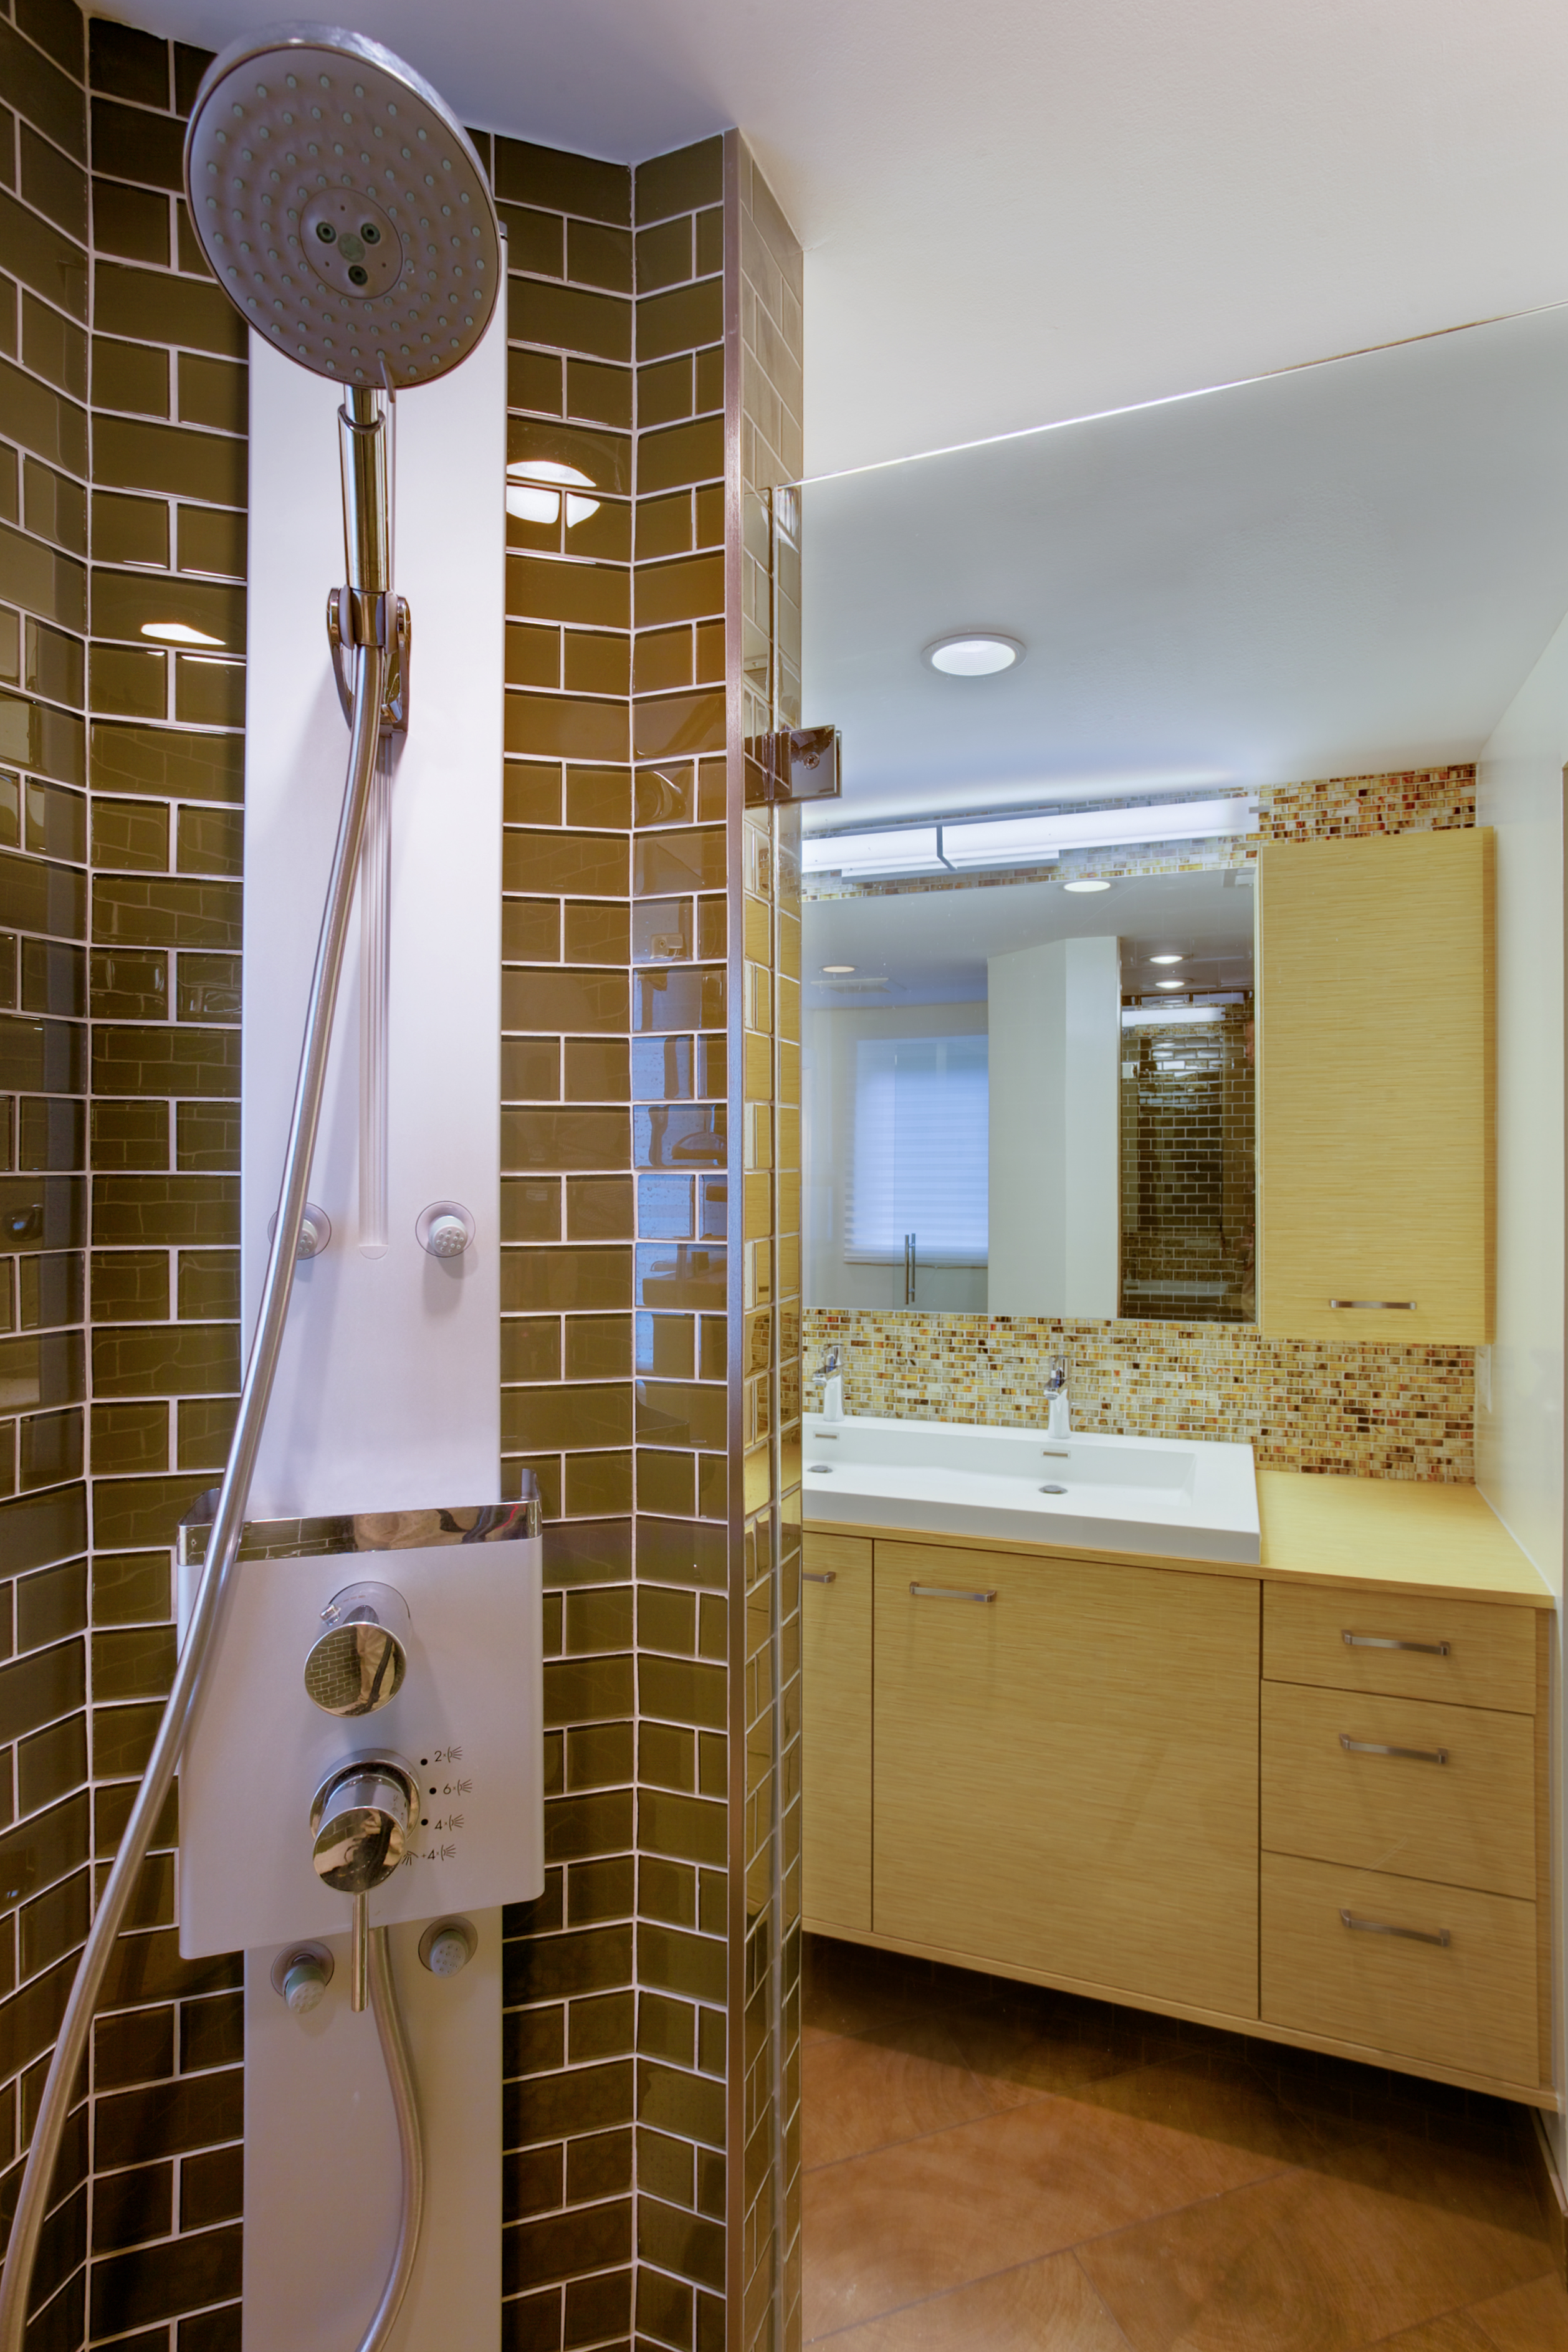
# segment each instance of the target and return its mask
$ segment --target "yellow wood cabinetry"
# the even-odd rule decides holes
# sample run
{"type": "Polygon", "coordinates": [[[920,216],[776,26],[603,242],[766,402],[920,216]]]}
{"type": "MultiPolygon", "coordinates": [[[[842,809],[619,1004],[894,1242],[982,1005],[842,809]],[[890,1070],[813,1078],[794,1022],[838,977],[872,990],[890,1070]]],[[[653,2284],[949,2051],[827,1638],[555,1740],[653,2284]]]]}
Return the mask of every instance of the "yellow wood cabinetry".
{"type": "Polygon", "coordinates": [[[1531,2085],[1539,2079],[1535,1905],[1381,1873],[1266,1853],[1262,1856],[1261,1979],[1263,2019],[1354,2048],[1368,2056],[1384,2053],[1508,2084],[1531,2085]]]}
{"type": "Polygon", "coordinates": [[[869,1539],[807,1533],[805,1537],[802,1602],[803,1688],[803,1910],[807,1927],[867,1931],[871,1925],[872,1545],[869,1539]]]}
{"type": "Polygon", "coordinates": [[[1479,828],[1263,846],[1258,856],[1260,1326],[1265,1332],[1310,1339],[1479,1343],[1491,1339],[1494,1122],[1492,834],[1479,828]],[[1334,1301],[1414,1302],[1414,1307],[1332,1306],[1334,1301]]]}
{"type": "Polygon", "coordinates": [[[1263,1673],[1269,1679],[1529,1714],[1536,1706],[1535,1612],[1384,1591],[1349,1591],[1322,1587],[1264,1584],[1263,1673]]]}
{"type": "Polygon", "coordinates": [[[1138,1996],[1250,2017],[1257,2014],[1258,1587],[1248,1580],[879,1539],[876,1546],[874,1925],[877,1935],[1138,1996]]]}
{"type": "Polygon", "coordinates": [[[1536,1886],[1534,1722],[1530,1717],[1265,1682],[1262,1694],[1261,1844],[1274,1853],[1322,1859],[1534,1901],[1536,1886]]]}

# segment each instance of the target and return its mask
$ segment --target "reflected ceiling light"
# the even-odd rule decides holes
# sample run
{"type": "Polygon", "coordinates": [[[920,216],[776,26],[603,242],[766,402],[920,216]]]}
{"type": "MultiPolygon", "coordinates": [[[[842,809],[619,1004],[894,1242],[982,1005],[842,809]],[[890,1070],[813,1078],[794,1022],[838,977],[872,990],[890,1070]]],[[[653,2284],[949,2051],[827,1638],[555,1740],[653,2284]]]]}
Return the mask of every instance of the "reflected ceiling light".
{"type": "Polygon", "coordinates": [[[1150,962],[1156,965],[1173,965],[1184,960],[1181,954],[1162,954],[1152,956],[1149,959],[1150,962]]]}
{"type": "Polygon", "coordinates": [[[996,674],[1016,665],[1024,656],[1025,646],[1015,637],[989,632],[973,632],[942,637],[923,648],[922,657],[930,667],[948,676],[976,677],[996,674]]]}
{"type": "Polygon", "coordinates": [[[550,527],[559,520],[563,488],[565,492],[566,522],[568,529],[599,510],[600,501],[576,494],[578,490],[595,488],[593,478],[575,467],[556,461],[529,458],[508,464],[506,504],[508,513],[517,520],[550,527]]]}
{"type": "Polygon", "coordinates": [[[1132,1008],[1122,1011],[1121,1023],[1123,1029],[1149,1025],[1163,1026],[1177,1024],[1206,1024],[1221,1022],[1225,1017],[1225,1009],[1220,1006],[1197,1006],[1185,1005],[1159,1008],[1132,1008]]]}
{"type": "Polygon", "coordinates": [[[1109,890],[1111,886],[1109,880],[1097,877],[1084,877],[1066,882],[1062,887],[1067,891],[1079,894],[1099,893],[1109,890]]]}
{"type": "Polygon", "coordinates": [[[222,646],[223,640],[179,622],[155,622],[142,625],[141,633],[144,637],[168,643],[184,646],[222,646]]]}
{"type": "Polygon", "coordinates": [[[1157,989],[1163,990],[1173,990],[1181,988],[1185,984],[1178,980],[1163,980],[1154,984],[1157,989]]]}
{"type": "Polygon", "coordinates": [[[830,964],[820,968],[825,974],[835,975],[847,975],[854,973],[857,968],[847,964],[830,964]]]}

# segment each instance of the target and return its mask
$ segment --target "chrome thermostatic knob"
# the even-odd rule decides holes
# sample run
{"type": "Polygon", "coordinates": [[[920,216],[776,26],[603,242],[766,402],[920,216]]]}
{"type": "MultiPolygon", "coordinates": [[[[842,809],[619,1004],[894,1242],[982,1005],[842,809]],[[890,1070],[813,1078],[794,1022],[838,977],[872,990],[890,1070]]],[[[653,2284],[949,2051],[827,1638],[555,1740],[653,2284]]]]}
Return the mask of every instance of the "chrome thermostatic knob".
{"type": "Polygon", "coordinates": [[[334,1890],[354,1895],[364,1895],[391,1878],[403,1860],[411,1820],[417,1820],[418,1785],[415,1768],[401,1758],[376,1755],[351,1759],[334,1768],[319,1787],[311,1810],[310,1824],[314,1841],[312,1861],[319,1878],[334,1890]]]}
{"type": "Polygon", "coordinates": [[[431,1256],[445,1260],[458,1257],[468,1249],[475,1237],[476,1226],[471,1213],[458,1202],[440,1201],[426,1205],[416,1221],[416,1234],[422,1248],[431,1256]]]}
{"type": "Polygon", "coordinates": [[[382,1583],[363,1582],[346,1588],[333,1596],[321,1614],[323,1630],[311,1643],[304,1666],[304,1686],[314,1706],[339,1717],[356,1717],[377,1711],[397,1695],[406,1673],[410,1612],[400,1592],[382,1583]]]}

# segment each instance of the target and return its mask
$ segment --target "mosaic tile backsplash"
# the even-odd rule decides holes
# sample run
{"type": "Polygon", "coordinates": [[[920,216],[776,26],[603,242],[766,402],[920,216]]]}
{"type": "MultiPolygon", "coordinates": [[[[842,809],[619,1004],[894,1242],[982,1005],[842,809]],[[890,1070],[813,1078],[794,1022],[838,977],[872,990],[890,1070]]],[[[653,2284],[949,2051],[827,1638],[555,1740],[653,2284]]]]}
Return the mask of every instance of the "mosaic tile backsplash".
{"type": "MultiPolygon", "coordinates": [[[[1131,1320],[1085,1320],[807,1307],[803,1328],[807,1409],[820,1407],[822,1355],[835,1342],[844,1352],[846,1410],[852,1413],[1021,1426],[1045,1422],[1044,1381],[1055,1356],[1068,1358],[1074,1424],[1087,1431],[1253,1442],[1259,1466],[1325,1475],[1468,1482],[1474,1478],[1474,1351],[1468,1348],[1329,1344],[1265,1337],[1248,1326],[1131,1320]]],[[[1258,835],[1227,842],[1071,854],[1080,870],[1121,874],[1197,869],[1249,863],[1257,840],[1309,840],[1474,824],[1475,768],[1465,764],[1264,787],[1258,835]]],[[[954,881],[850,886],[833,878],[809,888],[812,897],[858,889],[976,887],[954,881]]],[[[1009,873],[997,882],[1067,874],[1068,858],[1036,877],[1009,873]]]]}

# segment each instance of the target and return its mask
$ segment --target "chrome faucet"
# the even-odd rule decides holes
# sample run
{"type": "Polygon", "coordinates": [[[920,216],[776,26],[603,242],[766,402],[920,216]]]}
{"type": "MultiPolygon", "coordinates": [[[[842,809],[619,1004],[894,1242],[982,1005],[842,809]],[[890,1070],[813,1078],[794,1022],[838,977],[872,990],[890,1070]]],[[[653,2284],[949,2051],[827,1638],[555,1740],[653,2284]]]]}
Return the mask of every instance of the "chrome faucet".
{"type": "Polygon", "coordinates": [[[843,1387],[840,1348],[836,1344],[829,1347],[821,1368],[824,1382],[824,1390],[821,1412],[823,1419],[836,1421],[843,1418],[843,1387]]]}
{"type": "Polygon", "coordinates": [[[1070,1406],[1067,1390],[1067,1362],[1064,1356],[1052,1360],[1051,1369],[1044,1385],[1048,1402],[1047,1433],[1054,1438],[1062,1438],[1070,1435],[1070,1406]]]}

